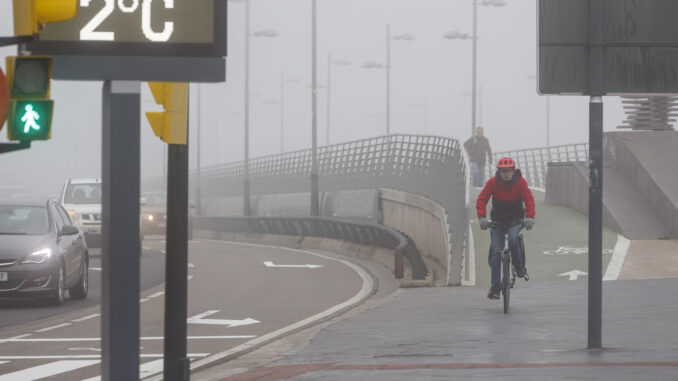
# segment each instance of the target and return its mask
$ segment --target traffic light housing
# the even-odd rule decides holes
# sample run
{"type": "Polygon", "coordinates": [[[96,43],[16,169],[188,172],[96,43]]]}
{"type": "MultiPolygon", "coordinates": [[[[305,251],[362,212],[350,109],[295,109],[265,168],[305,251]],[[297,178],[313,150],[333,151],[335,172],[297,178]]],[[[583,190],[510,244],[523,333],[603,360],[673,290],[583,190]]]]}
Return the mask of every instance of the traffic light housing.
{"type": "Polygon", "coordinates": [[[0,69],[0,131],[4,126],[6,120],[9,103],[9,90],[6,78],[1,68],[0,69]]]}
{"type": "Polygon", "coordinates": [[[34,140],[48,140],[51,136],[51,123],[53,111],[53,101],[49,99],[52,74],[52,58],[48,56],[16,56],[6,58],[7,80],[9,89],[8,126],[7,134],[9,140],[29,141],[34,140]]]}
{"type": "Polygon", "coordinates": [[[165,111],[163,112],[146,112],[147,118],[156,136],[168,144],[187,144],[188,118],[188,96],[189,84],[185,82],[148,82],[149,86],[156,103],[162,105],[165,111]]]}
{"type": "Polygon", "coordinates": [[[14,22],[14,31],[17,36],[33,35],[38,33],[40,29],[40,25],[50,23],[68,20],[77,17],[77,0],[13,0],[14,22]]]}

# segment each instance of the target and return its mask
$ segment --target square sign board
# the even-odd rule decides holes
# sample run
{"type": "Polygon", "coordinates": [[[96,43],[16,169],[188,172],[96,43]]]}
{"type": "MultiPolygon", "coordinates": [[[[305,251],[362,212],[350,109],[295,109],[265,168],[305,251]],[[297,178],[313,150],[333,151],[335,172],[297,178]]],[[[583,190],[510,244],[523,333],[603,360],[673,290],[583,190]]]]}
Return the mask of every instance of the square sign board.
{"type": "MultiPolygon", "coordinates": [[[[602,0],[603,12],[601,21],[603,33],[603,94],[678,94],[678,16],[678,0],[602,0]]],[[[543,94],[566,94],[579,95],[590,94],[589,86],[590,80],[589,32],[591,20],[589,16],[590,0],[538,0],[538,93],[543,94]]]]}
{"type": "Polygon", "coordinates": [[[27,44],[27,50],[34,54],[54,55],[54,79],[84,79],[194,81],[223,81],[225,76],[226,35],[226,0],[78,0],[78,16],[71,20],[45,25],[34,42],[27,44]],[[224,73],[212,72],[219,67],[223,68],[224,73]],[[146,78],[150,72],[152,78],[146,78]]]}

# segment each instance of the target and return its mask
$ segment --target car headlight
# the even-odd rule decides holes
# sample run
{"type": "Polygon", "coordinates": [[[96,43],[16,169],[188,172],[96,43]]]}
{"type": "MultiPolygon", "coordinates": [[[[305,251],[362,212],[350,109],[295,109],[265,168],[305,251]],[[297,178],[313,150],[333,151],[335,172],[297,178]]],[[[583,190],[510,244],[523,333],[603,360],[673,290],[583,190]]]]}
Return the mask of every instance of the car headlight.
{"type": "Polygon", "coordinates": [[[74,220],[74,222],[80,218],[80,216],[78,212],[74,210],[71,209],[67,209],[67,212],[70,217],[73,222],[74,220]]]}
{"type": "Polygon", "coordinates": [[[51,256],[51,250],[49,249],[43,249],[34,252],[28,255],[23,259],[21,263],[23,264],[28,263],[33,263],[40,264],[46,262],[51,256]]]}
{"type": "Polygon", "coordinates": [[[154,220],[154,216],[151,214],[143,214],[143,219],[150,221],[153,221],[154,220]]]}

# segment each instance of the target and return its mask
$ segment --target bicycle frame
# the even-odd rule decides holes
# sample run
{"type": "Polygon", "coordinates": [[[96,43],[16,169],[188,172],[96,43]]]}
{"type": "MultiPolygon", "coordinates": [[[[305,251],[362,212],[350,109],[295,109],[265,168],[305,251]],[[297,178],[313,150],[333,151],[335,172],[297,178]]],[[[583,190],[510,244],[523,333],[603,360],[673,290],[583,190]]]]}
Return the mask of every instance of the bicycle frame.
{"type": "MultiPolygon", "coordinates": [[[[516,273],[512,265],[511,266],[512,258],[509,246],[508,230],[515,225],[501,224],[495,222],[491,222],[491,228],[496,230],[498,226],[504,229],[504,247],[501,251],[500,257],[501,259],[501,273],[502,277],[501,280],[504,309],[504,313],[508,313],[510,300],[510,290],[514,287],[516,279],[516,273]]],[[[521,233],[519,237],[521,247],[524,251],[523,238],[521,233]]],[[[530,278],[526,277],[526,281],[530,278]]]]}

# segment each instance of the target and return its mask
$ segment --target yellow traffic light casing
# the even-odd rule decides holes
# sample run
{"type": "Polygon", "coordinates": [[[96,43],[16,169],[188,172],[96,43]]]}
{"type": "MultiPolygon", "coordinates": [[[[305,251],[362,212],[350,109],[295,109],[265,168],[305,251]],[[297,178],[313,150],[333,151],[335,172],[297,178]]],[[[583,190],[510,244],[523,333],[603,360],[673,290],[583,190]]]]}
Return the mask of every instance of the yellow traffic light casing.
{"type": "Polygon", "coordinates": [[[51,124],[54,102],[49,99],[52,74],[52,58],[48,56],[17,56],[6,58],[7,79],[9,91],[8,124],[8,139],[21,141],[40,140],[48,140],[51,136],[51,124]]]}
{"type": "Polygon", "coordinates": [[[33,35],[39,32],[40,25],[72,19],[77,16],[77,4],[78,0],[13,0],[14,22],[14,29],[15,35],[33,35]]]}
{"type": "Polygon", "coordinates": [[[188,83],[184,82],[150,82],[148,83],[156,103],[162,105],[165,111],[163,112],[146,112],[147,118],[156,136],[168,144],[181,144],[185,145],[187,142],[188,120],[188,83]]]}

